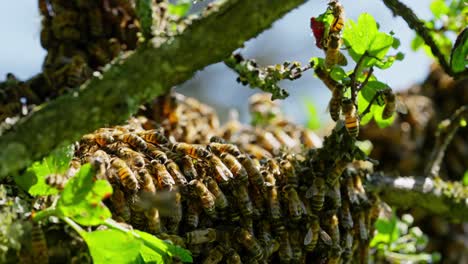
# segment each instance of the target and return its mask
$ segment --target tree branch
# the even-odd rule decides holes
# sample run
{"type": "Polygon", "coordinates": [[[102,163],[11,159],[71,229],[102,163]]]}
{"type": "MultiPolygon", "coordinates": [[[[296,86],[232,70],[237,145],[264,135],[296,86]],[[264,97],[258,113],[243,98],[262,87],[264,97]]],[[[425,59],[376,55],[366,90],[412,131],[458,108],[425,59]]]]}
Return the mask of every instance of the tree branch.
{"type": "Polygon", "coordinates": [[[430,31],[424,24],[409,7],[402,3],[397,0],[383,0],[384,4],[392,11],[394,15],[398,15],[402,17],[406,22],[410,28],[416,31],[416,32],[424,41],[431,49],[432,53],[438,60],[440,64],[446,73],[450,75],[455,77],[457,74],[454,73],[448,63],[445,57],[439,48],[430,34],[430,31]]]}
{"type": "Polygon", "coordinates": [[[392,205],[407,208],[412,208],[416,207],[421,208],[433,214],[440,215],[459,221],[468,221],[468,187],[463,186],[459,183],[453,182],[445,182],[438,178],[410,177],[395,177],[385,176],[379,173],[375,173],[369,176],[366,184],[367,190],[378,192],[382,200],[392,205]]]}
{"type": "Polygon", "coordinates": [[[99,77],[94,78],[84,85],[78,92],[58,98],[22,121],[11,131],[0,137],[0,178],[23,169],[33,161],[42,157],[62,143],[69,143],[78,139],[81,135],[104,125],[111,125],[123,122],[132,114],[136,112],[139,106],[157,96],[166,92],[172,87],[188,79],[197,71],[208,65],[221,61],[227,57],[247,40],[255,36],[270,26],[277,19],[304,2],[304,0],[258,0],[254,1],[244,0],[225,0],[214,6],[200,19],[194,21],[184,32],[158,47],[145,46],[118,59],[99,77]]]}

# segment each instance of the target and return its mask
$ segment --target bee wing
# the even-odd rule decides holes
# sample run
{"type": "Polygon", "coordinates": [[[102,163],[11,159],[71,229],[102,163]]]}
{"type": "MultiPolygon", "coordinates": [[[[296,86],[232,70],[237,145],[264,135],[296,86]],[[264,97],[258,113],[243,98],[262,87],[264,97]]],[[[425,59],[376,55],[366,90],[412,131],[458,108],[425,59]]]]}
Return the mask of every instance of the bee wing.
{"type": "Polygon", "coordinates": [[[308,199],[312,198],[312,197],[314,194],[314,190],[312,186],[308,188],[305,194],[305,198],[308,199]]]}
{"type": "Polygon", "coordinates": [[[348,63],[346,58],[343,53],[339,52],[338,51],[337,58],[337,64],[341,66],[346,66],[348,63]]]}
{"type": "Polygon", "coordinates": [[[396,111],[402,114],[408,114],[408,108],[405,103],[401,100],[397,98],[396,101],[396,111]]]}
{"type": "Polygon", "coordinates": [[[307,232],[304,238],[303,244],[305,245],[309,245],[312,241],[313,233],[312,228],[309,227],[307,232]]]}
{"type": "Polygon", "coordinates": [[[320,237],[325,244],[329,246],[333,245],[332,244],[332,240],[329,234],[327,234],[324,230],[320,229],[320,234],[319,232],[320,237]]]}

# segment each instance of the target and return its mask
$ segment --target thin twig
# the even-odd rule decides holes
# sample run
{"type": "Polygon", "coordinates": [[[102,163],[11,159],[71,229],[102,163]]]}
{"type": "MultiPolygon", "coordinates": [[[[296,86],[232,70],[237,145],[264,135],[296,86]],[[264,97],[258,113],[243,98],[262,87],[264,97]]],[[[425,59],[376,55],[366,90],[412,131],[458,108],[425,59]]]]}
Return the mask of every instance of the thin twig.
{"type": "Polygon", "coordinates": [[[360,71],[362,64],[367,56],[367,50],[360,58],[355,67],[353,72],[350,77],[351,79],[351,97],[352,101],[356,106],[356,98],[358,90],[357,87],[357,76],[360,71]]]}
{"type": "Polygon", "coordinates": [[[364,81],[357,90],[359,92],[362,88],[366,86],[369,80],[372,75],[374,70],[373,67],[371,67],[367,75],[365,80],[364,81]]]}
{"type": "Polygon", "coordinates": [[[438,58],[440,64],[446,73],[452,76],[456,75],[452,70],[449,65],[445,57],[435,42],[430,33],[430,31],[424,24],[415,14],[411,9],[404,4],[397,0],[383,0],[384,4],[392,11],[394,15],[398,15],[402,17],[406,22],[410,28],[416,31],[416,32],[424,41],[431,49],[432,53],[436,57],[438,58]]]}
{"type": "Polygon", "coordinates": [[[374,94],[373,98],[371,100],[365,110],[361,113],[360,118],[361,118],[367,114],[368,113],[369,113],[372,106],[375,100],[381,95],[381,91],[377,91],[376,94],[374,94]]]}
{"type": "Polygon", "coordinates": [[[461,124],[461,120],[464,119],[468,120],[468,105],[464,105],[455,111],[455,112],[450,119],[445,120],[440,123],[439,128],[436,135],[436,142],[428,163],[425,169],[425,174],[431,176],[429,177],[434,177],[438,175],[440,170],[440,166],[444,157],[447,148],[461,124]]]}

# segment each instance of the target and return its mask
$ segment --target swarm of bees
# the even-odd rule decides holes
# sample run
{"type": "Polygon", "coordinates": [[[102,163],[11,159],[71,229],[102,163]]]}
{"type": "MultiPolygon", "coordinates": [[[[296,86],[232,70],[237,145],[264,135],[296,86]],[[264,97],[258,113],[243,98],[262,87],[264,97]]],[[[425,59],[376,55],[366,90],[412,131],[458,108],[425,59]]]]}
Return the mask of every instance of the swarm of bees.
{"type": "MultiPolygon", "coordinates": [[[[176,93],[171,93],[158,98],[143,111],[141,116],[132,119],[125,125],[108,128],[102,128],[84,136],[80,141],[70,170],[76,171],[79,164],[90,162],[97,168],[96,178],[108,180],[114,188],[113,195],[105,201],[111,210],[116,221],[126,223],[191,250],[195,263],[308,263],[317,261],[331,263],[363,261],[368,254],[368,245],[371,234],[369,230],[376,218],[371,212],[376,205],[371,195],[366,194],[362,185],[362,178],[372,167],[356,161],[330,157],[323,159],[328,138],[324,141],[311,131],[290,122],[282,115],[277,102],[270,100],[269,94],[256,94],[250,100],[251,114],[268,121],[249,126],[232,119],[221,127],[214,109],[195,100],[176,93]],[[171,198],[170,203],[159,198],[165,195],[171,198]]],[[[54,184],[60,182],[55,178],[47,182],[54,184]]],[[[64,182],[71,176],[64,176],[64,182]]]]}
{"type": "Polygon", "coordinates": [[[90,77],[93,70],[97,70],[109,62],[122,51],[135,49],[138,41],[139,23],[136,17],[134,8],[129,1],[108,0],[104,1],[83,1],[39,0],[39,8],[42,16],[41,45],[49,52],[43,64],[44,75],[49,86],[59,94],[63,93],[66,88],[73,88],[81,84],[90,77]]]}

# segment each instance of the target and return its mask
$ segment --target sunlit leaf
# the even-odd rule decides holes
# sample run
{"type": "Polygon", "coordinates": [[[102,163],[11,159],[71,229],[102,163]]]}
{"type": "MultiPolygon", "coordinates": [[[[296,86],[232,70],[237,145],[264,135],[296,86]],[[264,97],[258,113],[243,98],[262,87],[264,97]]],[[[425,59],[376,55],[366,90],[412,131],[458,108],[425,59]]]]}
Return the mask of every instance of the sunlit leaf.
{"type": "MultiPolygon", "coordinates": [[[[191,256],[190,252],[186,250],[172,244],[166,242],[148,233],[137,230],[134,231],[145,241],[145,246],[153,250],[154,252],[159,253],[163,256],[167,255],[170,257],[177,256],[184,262],[193,262],[192,256],[191,256]]],[[[145,258],[154,258],[150,256],[142,257],[145,258]]],[[[144,252],[149,253],[146,249],[144,252]]]]}
{"type": "Polygon", "coordinates": [[[450,63],[452,68],[454,72],[461,72],[465,70],[467,68],[468,64],[468,27],[461,32],[457,38],[453,48],[451,52],[450,63]]]}
{"type": "Polygon", "coordinates": [[[468,170],[466,171],[465,172],[463,178],[463,180],[462,181],[464,186],[468,186],[468,170]]]}
{"type": "Polygon", "coordinates": [[[72,144],[71,146],[61,147],[53,151],[41,161],[34,162],[26,171],[23,175],[15,176],[15,182],[22,188],[34,196],[41,195],[50,195],[59,193],[57,189],[46,184],[46,179],[48,175],[55,174],[64,174],[68,168],[70,160],[71,160],[74,153],[74,148],[72,144]]]}
{"type": "Polygon", "coordinates": [[[92,226],[96,225],[103,224],[105,219],[110,218],[111,214],[109,210],[102,202],[103,199],[109,197],[112,193],[112,188],[106,180],[93,180],[94,172],[90,164],[86,164],[81,167],[79,172],[70,180],[63,191],[61,196],[57,204],[57,208],[63,215],[71,218],[82,225],[88,225],[92,226]]]}
{"type": "MultiPolygon", "coordinates": [[[[369,104],[369,102],[363,97],[361,93],[359,93],[358,96],[358,106],[360,115],[365,109],[366,109],[369,104]]],[[[360,125],[365,125],[369,123],[372,119],[373,118],[372,107],[370,112],[364,116],[363,115],[360,119],[360,125]]]]}
{"type": "Polygon", "coordinates": [[[412,40],[411,45],[412,50],[416,51],[417,50],[423,46],[424,45],[424,41],[419,35],[415,35],[417,36],[412,40]]]}
{"type": "Polygon", "coordinates": [[[95,264],[113,263],[124,264],[136,263],[139,256],[140,249],[142,246],[142,242],[130,234],[117,230],[109,229],[107,230],[99,230],[91,232],[84,232],[82,235],[88,246],[91,255],[95,264]]]}
{"type": "Polygon", "coordinates": [[[366,155],[370,155],[371,152],[373,148],[373,145],[371,141],[369,140],[366,140],[362,141],[356,141],[355,144],[358,148],[362,150],[366,155]]]}
{"type": "Polygon", "coordinates": [[[374,19],[369,13],[364,13],[359,16],[357,23],[349,19],[343,33],[343,39],[347,47],[349,47],[359,56],[365,53],[368,49],[372,43],[374,39],[377,32],[377,25],[374,19]]]}
{"type": "Polygon", "coordinates": [[[180,1],[176,4],[169,4],[168,8],[168,12],[173,15],[175,15],[181,17],[185,16],[189,11],[192,5],[191,1],[180,1]]]}
{"type": "MultiPolygon", "coordinates": [[[[360,92],[367,101],[370,102],[377,92],[381,90],[388,89],[388,85],[382,82],[378,81],[369,81],[366,86],[364,86],[360,92]]],[[[379,105],[383,105],[383,102],[379,100],[373,101],[379,105]]]]}
{"type": "Polygon", "coordinates": [[[153,14],[152,7],[152,1],[150,0],[136,0],[136,11],[141,27],[142,32],[145,37],[150,38],[151,36],[151,30],[153,21],[152,12],[153,14]]]}
{"type": "Polygon", "coordinates": [[[444,15],[448,14],[450,10],[444,0],[434,0],[430,5],[430,9],[435,18],[439,19],[442,15],[444,15]]]}
{"type": "Polygon", "coordinates": [[[335,66],[334,66],[331,71],[330,74],[331,78],[337,81],[340,81],[348,77],[346,73],[341,67],[335,66]]]}

